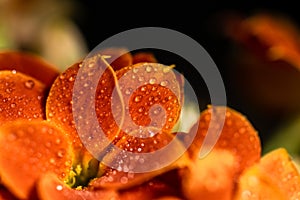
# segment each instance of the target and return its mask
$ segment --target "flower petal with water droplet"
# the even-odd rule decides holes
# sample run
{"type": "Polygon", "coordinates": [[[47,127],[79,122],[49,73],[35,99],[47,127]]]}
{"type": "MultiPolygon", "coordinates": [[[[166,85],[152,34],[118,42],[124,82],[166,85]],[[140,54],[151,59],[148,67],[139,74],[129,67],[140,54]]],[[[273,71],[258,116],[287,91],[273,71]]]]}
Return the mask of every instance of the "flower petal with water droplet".
{"type": "Polygon", "coordinates": [[[30,120],[37,119],[44,119],[45,113],[44,103],[46,92],[46,88],[44,84],[37,80],[20,72],[14,73],[5,70],[0,72],[0,111],[1,109],[0,122],[2,123],[12,121],[18,119],[26,119],[30,120]]]}
{"type": "Polygon", "coordinates": [[[238,112],[233,109],[227,107],[221,106],[211,106],[205,110],[201,113],[199,121],[194,125],[190,131],[191,132],[197,131],[196,137],[188,151],[193,159],[198,159],[200,147],[205,149],[205,146],[202,146],[204,140],[207,135],[208,128],[215,130],[221,129],[222,130],[217,142],[213,148],[216,149],[222,149],[227,150],[231,152],[237,157],[238,161],[237,171],[240,173],[246,168],[250,166],[259,161],[261,154],[261,146],[260,139],[257,132],[249,121],[245,116],[238,112]],[[225,122],[223,127],[219,127],[220,123],[218,119],[220,114],[223,114],[224,108],[226,112],[225,122]]]}

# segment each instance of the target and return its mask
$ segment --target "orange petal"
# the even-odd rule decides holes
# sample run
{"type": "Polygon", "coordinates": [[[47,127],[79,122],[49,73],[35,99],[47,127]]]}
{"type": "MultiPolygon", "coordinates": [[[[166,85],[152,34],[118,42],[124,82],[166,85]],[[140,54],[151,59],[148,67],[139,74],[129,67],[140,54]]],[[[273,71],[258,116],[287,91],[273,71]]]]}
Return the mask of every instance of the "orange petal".
{"type": "MultiPolygon", "coordinates": [[[[157,143],[150,143],[150,140],[145,140],[146,143],[136,144],[133,140],[131,145],[135,149],[137,154],[133,155],[126,155],[123,151],[119,152],[115,151],[109,152],[103,157],[101,166],[100,168],[105,172],[102,176],[91,181],[89,185],[94,188],[114,188],[121,189],[128,188],[139,185],[153,178],[175,169],[180,168],[189,164],[190,162],[188,157],[185,153],[185,149],[179,140],[173,136],[167,134],[163,134],[166,139],[158,138],[157,143]],[[174,140],[172,144],[166,148],[164,153],[148,155],[139,155],[138,145],[141,148],[145,148],[146,149],[139,152],[144,152],[153,153],[162,146],[165,146],[164,141],[165,140],[169,141],[173,139],[174,140]],[[135,148],[134,145],[137,145],[135,148]],[[109,166],[104,165],[108,164],[109,166]]],[[[123,143],[122,139],[119,143],[123,143]]],[[[119,145],[118,143],[115,145],[119,145]]]]}
{"type": "Polygon", "coordinates": [[[148,200],[158,199],[163,197],[166,196],[173,196],[173,198],[180,196],[180,191],[176,191],[176,189],[171,187],[167,184],[163,182],[158,179],[153,179],[145,183],[125,190],[121,190],[119,193],[120,199],[123,200],[139,199],[148,200]]]}
{"type": "Polygon", "coordinates": [[[46,89],[44,84],[37,80],[31,77],[19,72],[9,71],[0,71],[0,109],[1,113],[0,118],[0,123],[11,121],[18,119],[26,119],[30,120],[35,119],[43,119],[45,116],[44,102],[46,89]]]}
{"type": "Polygon", "coordinates": [[[58,75],[59,73],[58,69],[54,66],[44,60],[40,57],[34,54],[27,52],[10,51],[6,51],[4,52],[0,52],[0,70],[16,70],[17,72],[21,72],[30,76],[31,76],[45,84],[47,88],[50,88],[52,83],[58,75]]]}
{"type": "Polygon", "coordinates": [[[46,172],[53,172],[61,179],[65,178],[71,168],[71,163],[73,158],[71,146],[69,140],[62,131],[46,121],[17,121],[3,125],[0,129],[0,150],[1,154],[0,159],[0,169],[1,181],[13,194],[22,199],[28,198],[32,190],[37,179],[46,172]]]}
{"type": "Polygon", "coordinates": [[[139,53],[134,53],[132,57],[133,57],[133,64],[144,62],[155,63],[157,63],[157,59],[155,57],[153,53],[145,52],[137,52],[139,53]]]}
{"type": "Polygon", "coordinates": [[[106,59],[108,63],[112,66],[115,71],[116,71],[124,67],[132,65],[133,61],[132,61],[133,59],[131,53],[125,48],[106,48],[108,49],[104,49],[99,52],[102,55],[109,56],[111,57],[106,59]]]}
{"type": "Polygon", "coordinates": [[[278,149],[274,150],[263,156],[260,162],[246,170],[240,177],[238,183],[238,188],[236,194],[236,199],[300,199],[300,177],[299,172],[296,167],[286,150],[282,148],[278,149]]]}
{"type": "Polygon", "coordinates": [[[72,189],[68,187],[54,175],[52,174],[47,174],[43,176],[42,176],[40,180],[38,181],[37,186],[37,191],[38,195],[41,200],[79,200],[87,199],[91,200],[108,199],[119,199],[118,195],[115,191],[111,190],[91,190],[84,188],[86,189],[72,189]]]}
{"type": "MultiPolygon", "coordinates": [[[[129,67],[124,68],[121,70],[117,71],[117,75],[119,82],[120,91],[122,94],[125,109],[124,118],[122,129],[125,133],[122,139],[125,143],[125,138],[129,141],[137,140],[137,143],[141,144],[148,139],[154,141],[153,135],[157,133],[156,137],[164,133],[170,133],[177,122],[181,111],[181,107],[180,103],[182,98],[181,93],[181,89],[175,75],[170,67],[154,63],[140,63],[129,67]]],[[[127,150],[131,151],[129,145],[127,150]]],[[[118,113],[113,113],[118,116],[118,113]]]]}
{"type": "Polygon", "coordinates": [[[244,169],[259,161],[261,154],[261,145],[259,137],[257,132],[245,116],[238,112],[232,109],[227,107],[217,106],[212,106],[207,109],[201,113],[199,124],[198,123],[193,126],[190,132],[198,131],[196,137],[189,149],[189,152],[194,160],[198,157],[199,149],[206,147],[202,146],[203,142],[206,136],[207,136],[208,128],[211,130],[218,130],[222,124],[218,119],[222,119],[222,116],[225,112],[225,119],[224,126],[222,127],[220,135],[216,143],[213,148],[217,149],[230,151],[233,155],[235,155],[239,164],[237,172],[240,172],[244,169]]]}
{"type": "Polygon", "coordinates": [[[75,150],[81,151],[82,147],[82,144],[76,130],[72,112],[72,96],[74,83],[79,67],[80,63],[76,63],[70,67],[64,72],[57,77],[52,86],[48,95],[46,105],[46,115],[47,119],[56,124],[57,126],[62,127],[69,136],[69,137],[73,139],[73,146],[75,150]]]}
{"type": "Polygon", "coordinates": [[[181,170],[183,171],[181,175],[182,181],[183,192],[186,198],[190,200],[196,200],[200,199],[213,200],[217,199],[220,200],[231,200],[232,198],[234,186],[234,178],[236,174],[235,166],[237,161],[235,156],[231,152],[224,150],[214,150],[203,159],[198,159],[195,163],[190,165],[185,169],[181,170]]]}

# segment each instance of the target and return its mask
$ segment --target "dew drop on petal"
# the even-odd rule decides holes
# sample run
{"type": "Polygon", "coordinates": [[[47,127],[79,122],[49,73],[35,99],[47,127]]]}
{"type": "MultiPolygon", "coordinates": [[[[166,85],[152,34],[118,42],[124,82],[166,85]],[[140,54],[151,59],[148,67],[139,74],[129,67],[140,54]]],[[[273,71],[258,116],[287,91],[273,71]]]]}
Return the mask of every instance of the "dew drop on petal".
{"type": "Polygon", "coordinates": [[[60,81],[61,80],[65,79],[65,75],[63,74],[62,73],[59,77],[60,81]]]}
{"type": "Polygon", "coordinates": [[[57,157],[62,158],[64,156],[65,152],[66,151],[62,149],[57,152],[57,157]]]}
{"type": "Polygon", "coordinates": [[[150,78],[149,82],[150,84],[154,84],[156,82],[156,78],[152,77],[154,78],[150,78]]]}
{"type": "Polygon", "coordinates": [[[132,88],[127,88],[125,91],[125,93],[126,95],[130,95],[132,91],[132,88]]]}
{"type": "Polygon", "coordinates": [[[143,96],[139,95],[135,97],[134,100],[136,102],[140,102],[142,99],[142,97],[143,96]]]}
{"type": "Polygon", "coordinates": [[[152,67],[151,66],[147,66],[146,68],[146,72],[148,72],[148,73],[152,71],[152,67]]]}
{"type": "Polygon", "coordinates": [[[161,81],[160,85],[163,86],[167,86],[168,82],[166,79],[165,81],[161,81]]]}
{"type": "Polygon", "coordinates": [[[142,113],[143,112],[145,108],[143,106],[139,108],[138,111],[138,112],[142,113]]]}
{"type": "Polygon", "coordinates": [[[142,86],[140,90],[143,92],[147,91],[146,90],[146,87],[144,85],[143,88],[142,86]]]}
{"type": "Polygon", "coordinates": [[[124,176],[124,177],[121,178],[120,181],[122,184],[126,184],[128,182],[128,178],[124,176]]]}
{"type": "Polygon", "coordinates": [[[133,73],[136,73],[140,70],[138,68],[133,68],[133,73]]]}
{"type": "Polygon", "coordinates": [[[61,185],[57,185],[56,188],[56,190],[61,191],[63,188],[63,186],[61,185]]]}
{"type": "Polygon", "coordinates": [[[25,88],[30,89],[32,89],[33,88],[35,84],[33,80],[27,80],[24,84],[25,88]]]}
{"type": "Polygon", "coordinates": [[[144,81],[144,76],[139,76],[138,80],[141,82],[144,81]]]}
{"type": "Polygon", "coordinates": [[[55,160],[56,159],[52,158],[48,161],[52,164],[55,164],[55,160]]]}

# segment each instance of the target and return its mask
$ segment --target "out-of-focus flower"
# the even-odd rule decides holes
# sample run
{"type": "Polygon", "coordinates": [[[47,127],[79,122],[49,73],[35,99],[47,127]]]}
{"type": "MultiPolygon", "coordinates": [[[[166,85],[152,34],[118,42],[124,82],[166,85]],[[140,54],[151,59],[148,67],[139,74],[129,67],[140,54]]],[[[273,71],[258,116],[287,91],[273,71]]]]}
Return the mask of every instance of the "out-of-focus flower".
{"type": "Polygon", "coordinates": [[[25,2],[21,0],[10,0],[12,1],[0,0],[0,50],[21,50],[25,49],[40,55],[45,59],[57,66],[60,70],[64,70],[66,66],[68,66],[85,56],[88,51],[85,40],[79,29],[72,19],[72,17],[77,10],[78,6],[74,1],[64,0],[65,1],[49,0],[43,0],[39,1],[35,0],[30,0],[25,2]]]}

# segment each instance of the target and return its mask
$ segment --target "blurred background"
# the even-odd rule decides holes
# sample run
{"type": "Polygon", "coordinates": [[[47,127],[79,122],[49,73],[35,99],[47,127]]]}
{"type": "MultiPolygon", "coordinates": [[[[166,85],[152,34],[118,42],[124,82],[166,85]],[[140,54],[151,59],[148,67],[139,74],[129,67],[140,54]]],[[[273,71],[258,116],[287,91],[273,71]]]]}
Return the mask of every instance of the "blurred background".
{"type": "MultiPolygon", "coordinates": [[[[184,2],[163,5],[159,2],[151,1],[143,1],[132,5],[128,2],[80,0],[0,0],[0,50],[9,50],[13,49],[30,51],[40,55],[63,70],[75,62],[85,57],[87,53],[108,37],[129,29],[147,26],[155,26],[168,28],[176,30],[191,37],[202,45],[210,55],[220,70],[226,87],[228,105],[244,114],[258,131],[262,140],[264,153],[281,146],[287,148],[292,155],[300,156],[300,17],[296,6],[287,1],[242,2],[222,2],[212,1],[196,4],[184,2]]],[[[195,87],[203,109],[210,101],[205,85],[199,77],[195,77],[191,66],[184,60],[167,52],[152,50],[162,64],[176,64],[179,70],[183,72],[195,87]]]]}

